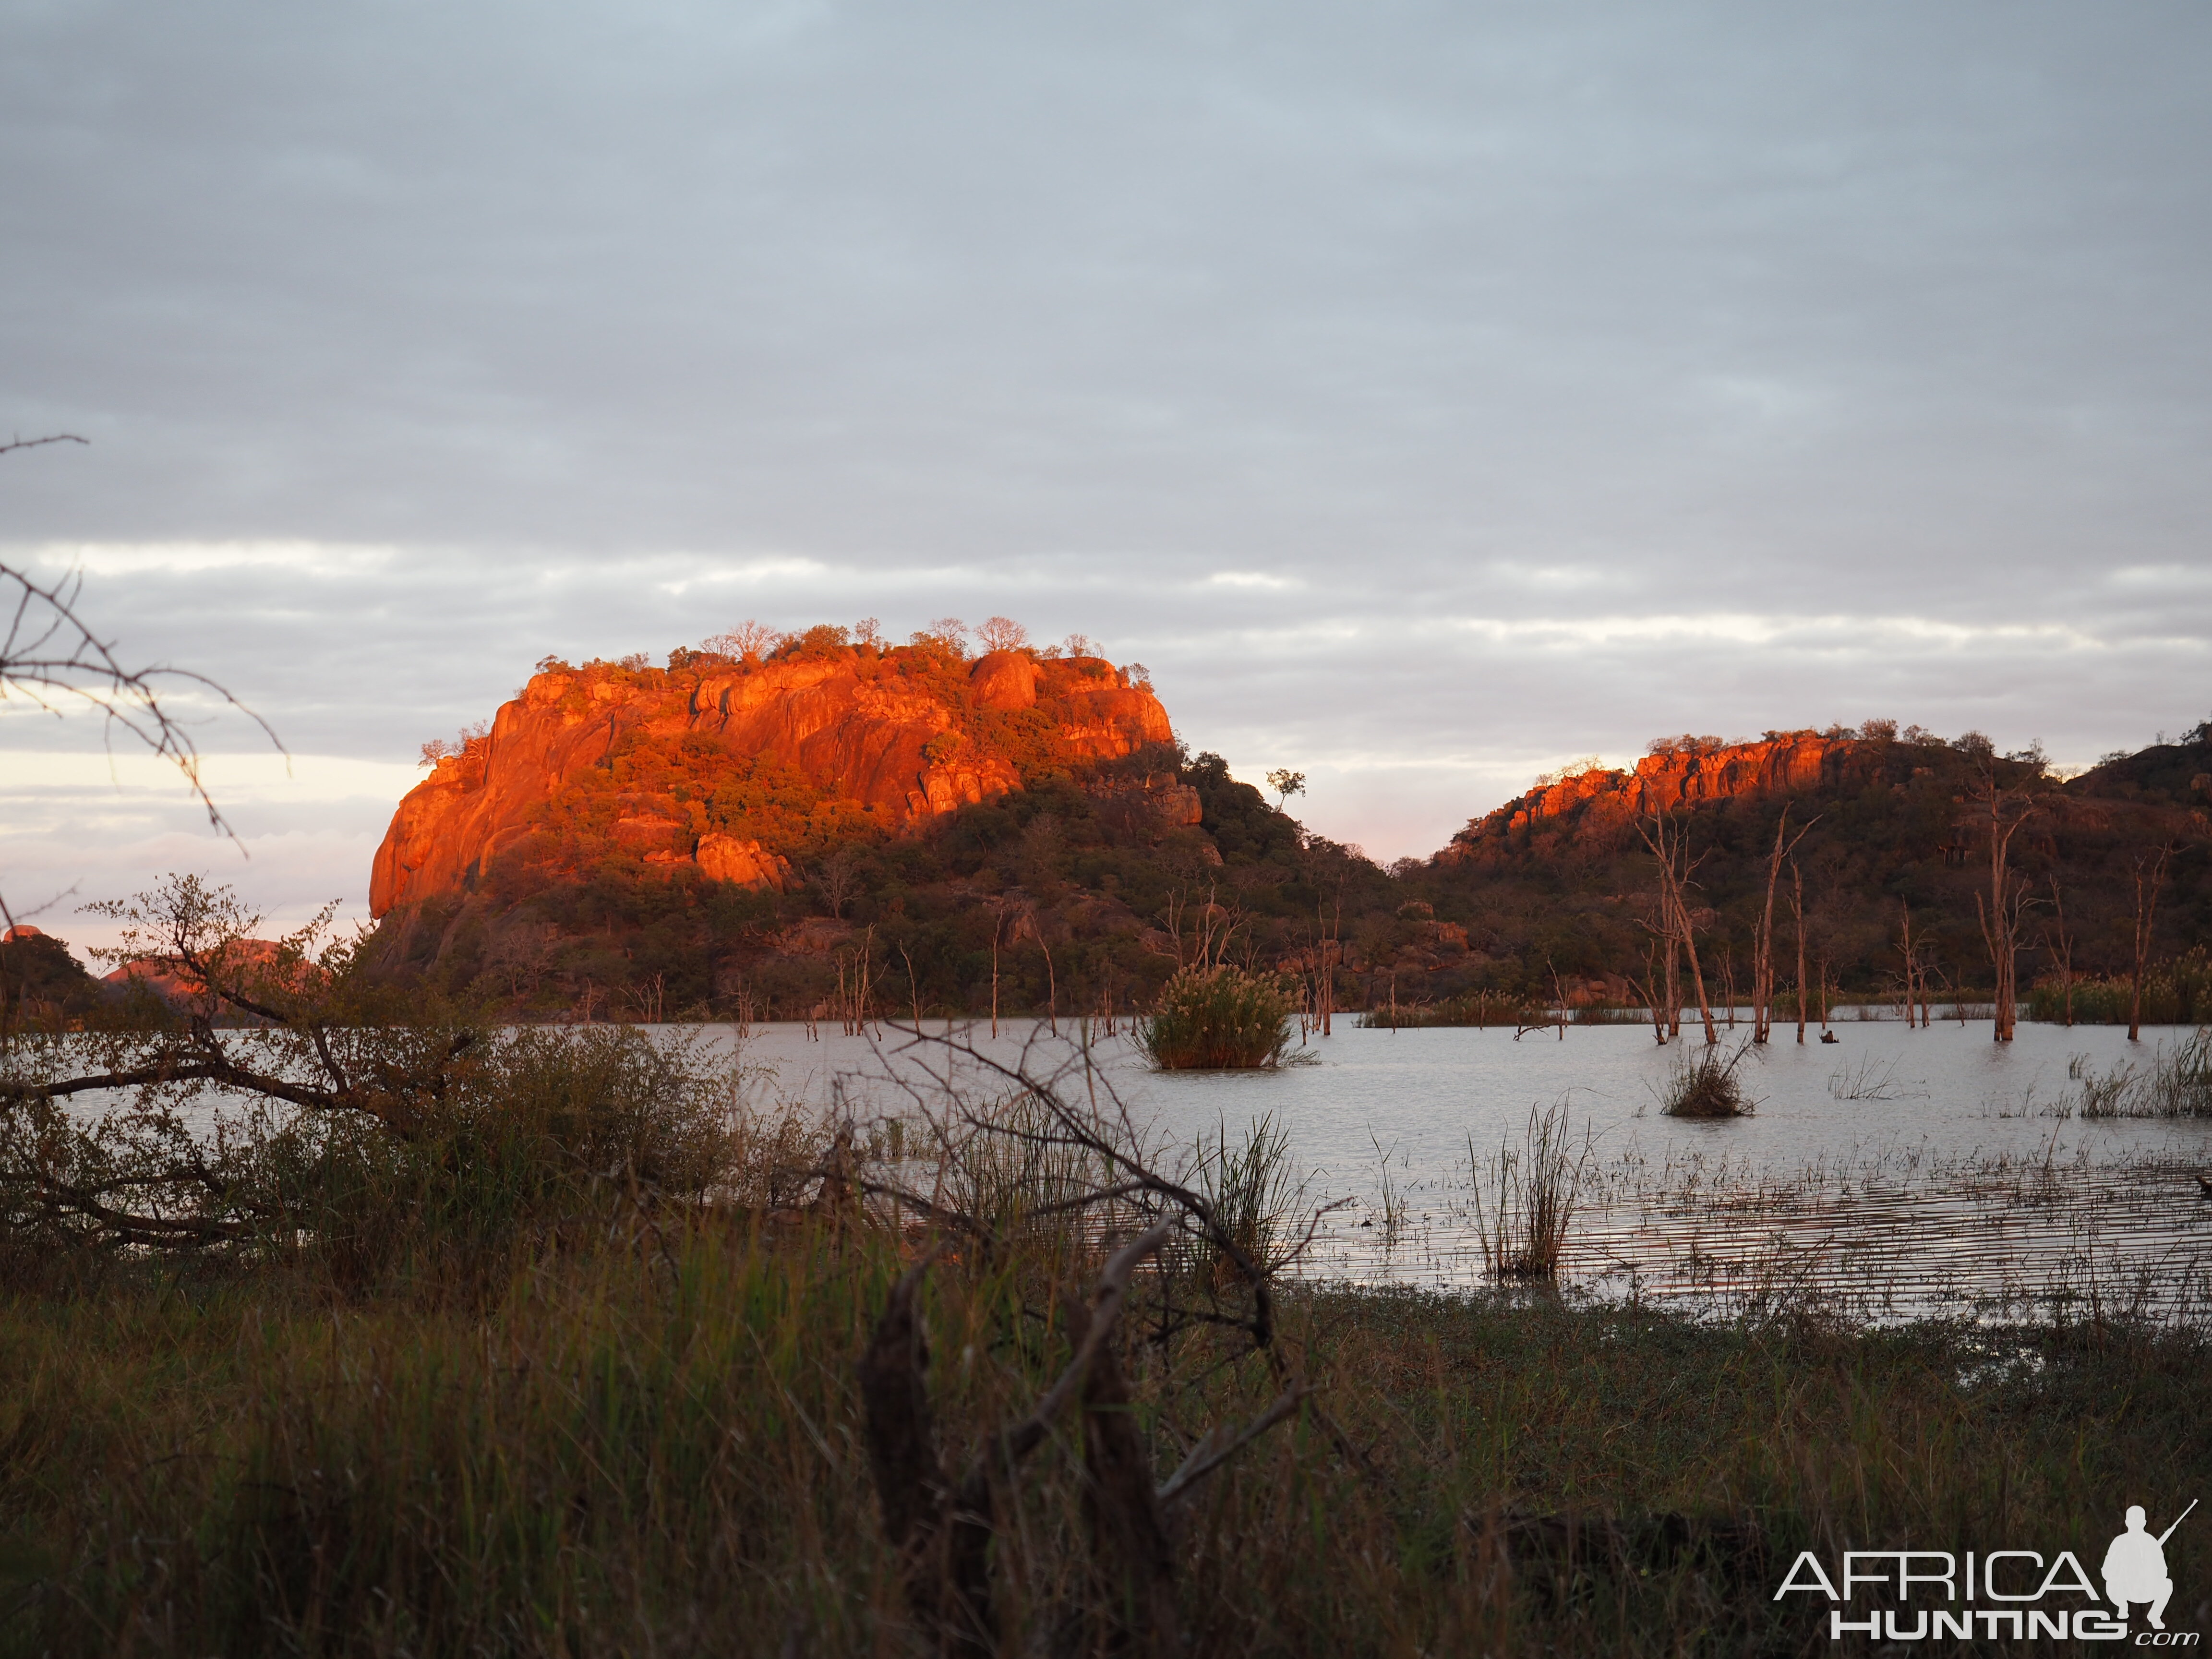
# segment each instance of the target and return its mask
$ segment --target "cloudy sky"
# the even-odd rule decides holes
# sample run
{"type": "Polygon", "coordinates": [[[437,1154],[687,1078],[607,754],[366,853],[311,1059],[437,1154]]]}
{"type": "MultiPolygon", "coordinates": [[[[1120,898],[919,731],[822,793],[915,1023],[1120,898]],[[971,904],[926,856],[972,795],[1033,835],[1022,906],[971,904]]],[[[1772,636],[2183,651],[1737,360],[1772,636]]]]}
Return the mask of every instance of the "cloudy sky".
{"type": "Polygon", "coordinates": [[[215,674],[269,719],[294,757],[289,771],[234,718],[197,728],[250,859],[211,840],[179,790],[84,726],[0,713],[0,892],[121,892],[170,867],[211,871],[279,915],[365,895],[369,858],[422,741],[489,714],[542,657],[659,653],[753,616],[779,624],[1006,615],[1149,665],[1182,734],[1250,776],[1285,763],[1309,774],[1308,823],[1382,857],[1431,851],[1459,824],[1571,757],[1633,757],[1652,736],[1893,718],[2085,763],[2212,713],[2211,445],[2212,13],[2198,3],[1470,4],[483,3],[0,1],[0,434],[73,431],[93,441],[0,457],[0,558],[46,575],[80,568],[87,607],[126,655],[215,674]]]}

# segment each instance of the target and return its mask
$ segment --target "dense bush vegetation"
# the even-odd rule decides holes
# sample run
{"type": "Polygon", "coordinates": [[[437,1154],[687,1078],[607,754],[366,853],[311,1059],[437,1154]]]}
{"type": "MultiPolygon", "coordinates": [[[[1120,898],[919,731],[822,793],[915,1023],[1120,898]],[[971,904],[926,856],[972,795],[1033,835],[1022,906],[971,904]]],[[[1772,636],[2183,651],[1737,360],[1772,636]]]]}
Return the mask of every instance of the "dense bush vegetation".
{"type": "Polygon", "coordinates": [[[1755,1109],[1735,1073],[1749,1052],[1748,1044],[1739,1047],[1733,1055],[1725,1055],[1715,1046],[1680,1049],[1662,1092],[1661,1109],[1664,1115],[1683,1118],[1713,1119],[1745,1115],[1755,1109]]]}
{"type": "MultiPolygon", "coordinates": [[[[2150,1024],[2195,1025],[2212,1021],[2212,961],[2201,944],[2172,960],[2148,964],[2142,989],[2141,1019],[2150,1024]]],[[[2131,976],[2113,975],[2074,978],[2070,984],[2048,974],[2030,989],[2030,1016],[2041,1022],[2087,1024],[2126,1024],[2130,1020],[2135,989],[2131,976]]]]}

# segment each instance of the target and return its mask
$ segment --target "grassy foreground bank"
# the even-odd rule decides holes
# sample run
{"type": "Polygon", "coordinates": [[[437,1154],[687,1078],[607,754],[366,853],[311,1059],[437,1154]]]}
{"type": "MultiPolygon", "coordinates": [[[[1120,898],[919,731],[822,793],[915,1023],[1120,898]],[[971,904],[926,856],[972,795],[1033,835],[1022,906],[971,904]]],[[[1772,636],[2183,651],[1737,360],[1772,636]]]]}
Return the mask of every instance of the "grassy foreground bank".
{"type": "MultiPolygon", "coordinates": [[[[0,1310],[0,1651],[26,1654],[912,1654],[919,1644],[872,1486],[855,1366],[911,1248],[832,1221],[696,1220],[532,1249],[471,1289],[400,1275],[362,1296],[286,1271],[198,1277],[112,1270],[97,1283],[15,1291],[0,1310]]],[[[1304,1288],[1282,1295],[1282,1336],[1320,1389],[1301,1417],[1249,1446],[1182,1511],[1177,1595],[1190,1651],[1212,1655],[1829,1651],[1825,1601],[1772,1593],[1799,1548],[2074,1549],[2092,1568],[2130,1502],[2166,1516],[2208,1486],[2206,1345],[2199,1337],[2085,1326],[2023,1336],[1941,1327],[1853,1333],[1806,1316],[1715,1328],[1638,1310],[1304,1288]]],[[[922,1286],[941,1434],[973,1440],[1035,1395],[1066,1360],[1066,1336],[1012,1267],[944,1261],[922,1286]]],[[[1023,1469],[995,1546],[1006,1652],[1091,1650],[1066,1610],[1083,1595],[1084,1461],[1070,1438],[1051,1439],[1023,1469]]],[[[1123,1349],[1138,1422],[1163,1475],[1184,1453],[1171,1426],[1206,1408],[1247,1418],[1273,1389],[1255,1367],[1128,1329],[1123,1349]]],[[[2170,1542],[2177,1629],[2212,1623],[2212,1527],[2170,1542]]]]}
{"type": "MultiPolygon", "coordinates": [[[[762,1108],[742,1062],[696,1034],[502,1026],[483,1009],[385,986],[345,946],[245,951],[252,929],[225,897],[185,880],[128,913],[198,1006],[137,997],[85,1027],[0,1026],[0,1656],[1170,1655],[1826,1653],[1827,1603],[1774,1594],[1800,1549],[2071,1550],[2094,1565],[2130,1504],[2166,1520],[2210,1486],[2206,1335],[2093,1321],[2037,1332],[1850,1328],[1809,1308],[1702,1326],[1647,1310],[1564,1305],[1547,1291],[1443,1298],[1316,1286],[1297,1277],[1310,1214],[1271,1123],[1177,1146],[1148,1143],[1082,1051],[1037,1049],[1014,1069],[952,1036],[903,1033],[933,1082],[903,1088],[896,1115],[762,1108]]],[[[1498,1162],[1490,1255],[1510,1272],[1541,1274],[1568,1219],[1571,1163],[1534,1118],[1526,1159],[1498,1162]]],[[[2171,1540],[2176,1629],[2212,1623],[2212,1519],[2171,1540]]]]}

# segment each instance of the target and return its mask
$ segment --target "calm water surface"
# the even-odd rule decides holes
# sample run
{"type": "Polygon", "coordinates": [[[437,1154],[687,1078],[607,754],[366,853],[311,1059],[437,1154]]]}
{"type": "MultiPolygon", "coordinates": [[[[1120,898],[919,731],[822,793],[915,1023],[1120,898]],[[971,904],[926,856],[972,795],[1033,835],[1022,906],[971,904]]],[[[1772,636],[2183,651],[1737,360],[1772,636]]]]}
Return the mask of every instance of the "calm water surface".
{"type": "MultiPolygon", "coordinates": [[[[1660,1116],[1657,1097],[1673,1066],[1703,1049],[1700,1032],[1662,1049],[1643,1027],[1582,1027],[1516,1037],[1510,1030],[1339,1030],[1304,1045],[1314,1061],[1266,1074],[1156,1073],[1119,1037],[1093,1043],[1099,1079],[1156,1137],[1173,1146],[1267,1116],[1285,1130],[1313,1201],[1336,1204],[1317,1237],[1310,1269],[1368,1282],[1461,1288],[1483,1279],[1475,1203],[1499,1148],[1522,1144],[1532,1110],[1563,1103],[1588,1160],[1567,1256],[1569,1282],[1596,1292],[1731,1304],[1811,1297],[1874,1316],[1942,1311],[2127,1310],[2201,1320],[2212,1307],[2212,1204],[2201,1198],[2196,1171],[2212,1168],[2212,1120],[2081,1119],[2069,1064],[2142,1066],[2190,1033],[2166,1028],[2130,1045],[2123,1028],[2021,1025],[2013,1044],[1993,1044],[1987,1021],[1912,1030],[1896,1021],[1839,1022],[1835,1045],[1783,1040],[1747,1056],[1737,1073],[1758,1106],[1748,1118],[1700,1123],[1660,1116]]],[[[767,1094],[874,1114],[912,1109],[899,1078],[927,1097],[940,1090],[918,1067],[944,1068],[941,1048],[903,1053],[897,1032],[873,1039],[758,1027],[744,1045],[767,1094]]],[[[1044,1070],[1068,1060],[1073,1045],[1024,1025],[957,1031],[992,1057],[1044,1070]]]]}

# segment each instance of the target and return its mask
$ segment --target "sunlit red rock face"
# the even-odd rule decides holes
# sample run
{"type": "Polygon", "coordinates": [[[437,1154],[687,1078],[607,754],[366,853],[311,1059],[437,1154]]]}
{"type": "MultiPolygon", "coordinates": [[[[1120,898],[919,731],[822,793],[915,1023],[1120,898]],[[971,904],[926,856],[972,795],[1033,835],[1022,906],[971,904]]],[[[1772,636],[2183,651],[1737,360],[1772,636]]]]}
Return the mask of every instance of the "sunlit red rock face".
{"type": "Polygon", "coordinates": [[[1448,860],[1478,856],[1486,849],[1547,832],[1592,833],[1624,829],[1638,815],[1740,796],[1838,787],[1858,770],[1876,770],[1873,745],[1857,738],[1820,736],[1809,732],[1782,734],[1758,742],[1682,749],[1644,757],[1633,771],[1593,769],[1537,787],[1470,823],[1438,856],[1448,860]]]}
{"type": "Polygon", "coordinates": [[[690,655],[670,669],[550,664],[499,711],[489,733],[444,761],[400,803],[373,866],[371,909],[380,918],[401,904],[470,889],[495,862],[524,847],[611,848],[652,866],[694,866],[710,878],[780,888],[788,875],[787,842],[834,822],[890,834],[1011,791],[1038,770],[1125,756],[1148,744],[1173,741],[1168,714],[1152,693],[1105,660],[997,651],[970,662],[937,647],[836,648],[763,663],[690,655]]]}

